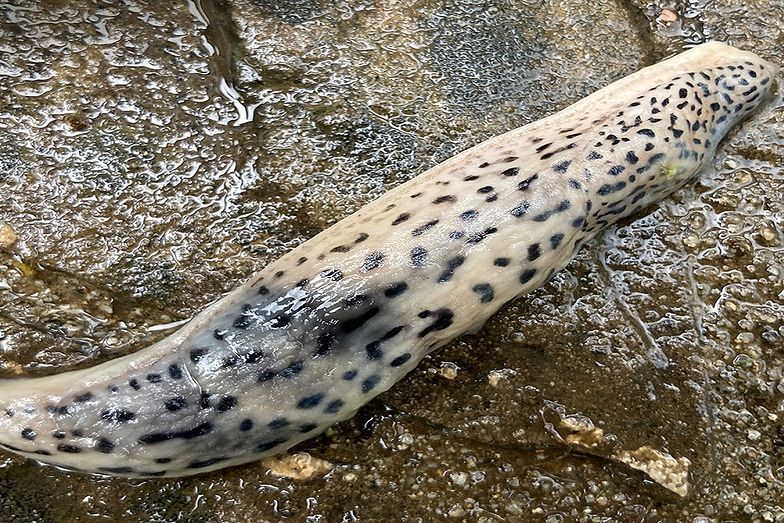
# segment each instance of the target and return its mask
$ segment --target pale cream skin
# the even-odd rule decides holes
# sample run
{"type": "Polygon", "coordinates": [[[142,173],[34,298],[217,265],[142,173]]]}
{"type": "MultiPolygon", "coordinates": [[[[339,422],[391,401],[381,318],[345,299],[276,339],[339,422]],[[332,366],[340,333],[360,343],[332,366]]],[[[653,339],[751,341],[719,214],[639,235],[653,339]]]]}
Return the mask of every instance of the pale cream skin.
{"type": "Polygon", "coordinates": [[[622,79],[554,115],[489,140],[451,158],[379,198],[271,264],[171,336],[135,354],[88,369],[39,379],[0,382],[0,447],[46,463],[91,472],[132,477],[188,475],[242,463],[282,451],[353,415],[356,409],[397,382],[429,352],[485,322],[501,305],[538,287],[566,265],[580,246],[604,227],[657,201],[692,179],[712,157],[721,138],[763,100],[779,68],[757,56],[719,43],[707,43],[622,79]]]}

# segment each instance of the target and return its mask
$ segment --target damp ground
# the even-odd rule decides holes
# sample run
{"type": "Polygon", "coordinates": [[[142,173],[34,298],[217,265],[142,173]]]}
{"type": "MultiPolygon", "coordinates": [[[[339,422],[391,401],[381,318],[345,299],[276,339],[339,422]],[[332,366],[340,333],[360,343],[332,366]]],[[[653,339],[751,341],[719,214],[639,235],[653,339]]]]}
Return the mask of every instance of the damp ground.
{"type": "MultiPolygon", "coordinates": [[[[560,109],[616,79],[706,39],[724,40],[777,62],[784,53],[784,23],[773,0],[649,3],[616,0],[398,1],[245,0],[149,1],[1,0],[0,19],[0,376],[43,375],[95,364],[142,348],[163,336],[280,255],[381,194],[460,150],[560,109]]],[[[766,106],[728,139],[700,181],[595,239],[551,284],[507,306],[476,334],[466,336],[426,358],[409,376],[347,421],[280,458],[181,480],[128,481],[69,473],[0,453],[0,521],[74,522],[107,520],[213,522],[303,521],[722,522],[784,522],[784,101],[777,92],[766,106]]]]}

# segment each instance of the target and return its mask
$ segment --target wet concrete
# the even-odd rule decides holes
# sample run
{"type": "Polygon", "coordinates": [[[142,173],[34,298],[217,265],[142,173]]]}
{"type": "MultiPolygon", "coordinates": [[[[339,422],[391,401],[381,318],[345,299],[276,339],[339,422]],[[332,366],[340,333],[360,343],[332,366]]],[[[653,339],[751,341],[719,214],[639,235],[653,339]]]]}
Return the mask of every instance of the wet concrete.
{"type": "MultiPolygon", "coordinates": [[[[783,24],[772,3],[649,3],[610,1],[364,1],[335,3],[322,1],[204,0],[200,3],[4,2],[0,9],[0,219],[6,240],[0,247],[0,362],[4,375],[48,373],[88,365],[144,347],[282,253],[394,186],[471,144],[552,113],[622,75],[707,38],[725,40],[775,61],[783,53],[783,24]]],[[[481,330],[431,355],[406,379],[363,409],[356,418],[295,449],[323,460],[305,480],[274,476],[264,463],[176,481],[126,481],[66,473],[0,454],[0,521],[90,521],[101,518],[132,521],[622,521],[784,521],[784,231],[784,101],[778,96],[729,139],[702,180],[591,243],[554,282],[505,308],[481,330]],[[688,467],[688,494],[683,498],[634,468],[640,460],[679,472],[688,467]]]]}

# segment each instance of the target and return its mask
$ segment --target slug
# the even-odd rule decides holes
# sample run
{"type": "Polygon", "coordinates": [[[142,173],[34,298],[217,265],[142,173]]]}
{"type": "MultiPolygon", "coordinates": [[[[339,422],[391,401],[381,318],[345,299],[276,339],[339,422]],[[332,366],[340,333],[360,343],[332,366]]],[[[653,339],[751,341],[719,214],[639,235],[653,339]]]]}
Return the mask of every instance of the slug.
{"type": "Polygon", "coordinates": [[[640,211],[690,181],[711,158],[724,135],[762,102],[779,68],[753,54],[719,43],[706,43],[619,80],[556,114],[489,140],[463,152],[390,191],[277,260],[167,338],[136,353],[86,369],[42,378],[0,380],[0,448],[67,469],[127,477],[183,476],[248,462],[285,450],[352,416],[357,409],[404,377],[426,354],[484,323],[502,305],[544,284],[570,261],[581,246],[608,225],[640,211]]]}

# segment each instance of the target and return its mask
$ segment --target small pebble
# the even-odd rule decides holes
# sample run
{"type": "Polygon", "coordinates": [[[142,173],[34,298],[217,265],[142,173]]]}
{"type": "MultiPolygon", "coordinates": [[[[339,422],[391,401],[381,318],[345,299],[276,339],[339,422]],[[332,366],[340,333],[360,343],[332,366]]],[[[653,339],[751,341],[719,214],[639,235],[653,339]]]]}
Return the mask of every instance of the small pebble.
{"type": "Polygon", "coordinates": [[[15,244],[18,238],[17,234],[15,232],[11,227],[11,226],[0,220],[0,249],[11,249],[15,244]]]}
{"type": "Polygon", "coordinates": [[[465,472],[454,472],[449,475],[450,479],[455,485],[459,486],[463,486],[467,482],[468,476],[465,472]]]}
{"type": "Polygon", "coordinates": [[[442,377],[450,380],[454,380],[458,374],[458,366],[451,362],[446,362],[442,364],[441,369],[438,369],[438,374],[442,377]]]}
{"type": "Polygon", "coordinates": [[[335,466],[328,461],[313,457],[309,453],[301,452],[287,455],[264,458],[261,462],[263,466],[269,468],[272,475],[282,477],[298,480],[310,479],[315,477],[322,476],[331,470],[335,466]]]}
{"type": "Polygon", "coordinates": [[[678,20],[677,14],[673,11],[669,9],[662,9],[658,17],[658,21],[666,25],[669,25],[678,20]]]}
{"type": "Polygon", "coordinates": [[[399,444],[398,448],[404,449],[412,445],[414,441],[414,437],[409,433],[402,433],[398,438],[399,444]]]}

